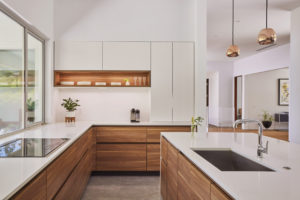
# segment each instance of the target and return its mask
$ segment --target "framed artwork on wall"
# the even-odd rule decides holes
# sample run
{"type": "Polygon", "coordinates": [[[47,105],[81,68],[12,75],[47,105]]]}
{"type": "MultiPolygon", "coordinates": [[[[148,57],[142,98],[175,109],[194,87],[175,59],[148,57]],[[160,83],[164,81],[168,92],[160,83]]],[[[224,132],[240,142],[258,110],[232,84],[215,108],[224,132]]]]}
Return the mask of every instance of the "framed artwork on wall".
{"type": "Polygon", "coordinates": [[[278,104],[281,106],[288,106],[289,104],[289,79],[283,78],[282,79],[278,79],[278,104]]]}

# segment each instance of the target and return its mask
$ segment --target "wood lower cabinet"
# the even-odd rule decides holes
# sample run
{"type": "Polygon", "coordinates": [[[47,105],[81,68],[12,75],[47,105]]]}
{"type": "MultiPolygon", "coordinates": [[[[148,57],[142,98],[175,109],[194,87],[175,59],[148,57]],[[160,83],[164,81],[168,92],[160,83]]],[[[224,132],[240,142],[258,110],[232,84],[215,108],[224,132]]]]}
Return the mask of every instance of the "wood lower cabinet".
{"type": "Polygon", "coordinates": [[[146,171],[146,144],[97,144],[97,170],[100,171],[146,171]]]}
{"type": "Polygon", "coordinates": [[[147,171],[160,171],[160,144],[147,144],[147,171]]]}
{"type": "Polygon", "coordinates": [[[45,200],[46,198],[46,172],[44,171],[41,173],[28,184],[20,191],[15,195],[11,198],[14,200],[24,200],[28,199],[33,200],[45,200]]]}
{"type": "Polygon", "coordinates": [[[216,185],[214,184],[212,180],[208,177],[192,163],[182,154],[169,143],[166,139],[162,137],[161,149],[167,149],[167,153],[162,154],[161,161],[161,195],[164,200],[174,199],[183,200],[189,199],[190,200],[228,200],[232,199],[216,185]]]}
{"type": "Polygon", "coordinates": [[[175,126],[173,127],[149,127],[147,130],[147,142],[150,143],[160,143],[161,132],[190,132],[191,130],[192,129],[188,126],[175,126]]]}
{"type": "Polygon", "coordinates": [[[211,200],[231,200],[231,198],[214,184],[211,184],[211,200]]]}

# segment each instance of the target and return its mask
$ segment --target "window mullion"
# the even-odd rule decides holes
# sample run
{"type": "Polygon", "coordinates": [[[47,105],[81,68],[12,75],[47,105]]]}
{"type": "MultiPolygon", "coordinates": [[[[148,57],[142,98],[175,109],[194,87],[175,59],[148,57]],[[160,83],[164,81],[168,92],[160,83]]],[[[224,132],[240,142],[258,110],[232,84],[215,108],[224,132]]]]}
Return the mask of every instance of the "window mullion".
{"type": "Polygon", "coordinates": [[[26,28],[24,28],[24,112],[23,116],[24,118],[23,122],[24,124],[24,128],[28,127],[27,126],[27,97],[28,75],[28,47],[28,33],[26,28]]]}

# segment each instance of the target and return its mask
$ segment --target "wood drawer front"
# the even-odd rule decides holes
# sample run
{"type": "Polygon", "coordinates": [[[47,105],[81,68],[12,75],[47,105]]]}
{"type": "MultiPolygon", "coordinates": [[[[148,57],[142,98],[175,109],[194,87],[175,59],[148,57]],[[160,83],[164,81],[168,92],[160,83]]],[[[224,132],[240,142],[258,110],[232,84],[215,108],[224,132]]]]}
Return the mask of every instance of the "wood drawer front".
{"type": "Polygon", "coordinates": [[[177,198],[177,170],[178,170],[177,166],[178,154],[178,150],[173,147],[169,142],[168,144],[168,150],[167,169],[167,199],[170,200],[176,200],[177,198]]]}
{"type": "Polygon", "coordinates": [[[168,150],[168,142],[163,136],[161,140],[162,141],[161,144],[161,158],[167,165],[168,150]]]}
{"type": "Polygon", "coordinates": [[[165,170],[167,170],[165,162],[162,159],[161,161],[161,165],[160,180],[160,186],[162,199],[165,200],[167,199],[167,173],[166,175],[167,171],[165,170]]]}
{"type": "Polygon", "coordinates": [[[97,170],[100,171],[146,171],[146,144],[97,144],[97,170]]]}
{"type": "Polygon", "coordinates": [[[46,172],[44,171],[40,174],[29,183],[20,191],[14,196],[11,198],[14,200],[24,200],[28,199],[33,200],[44,200],[47,198],[46,193],[46,172]]]}
{"type": "Polygon", "coordinates": [[[215,184],[211,184],[211,200],[230,200],[232,199],[217,186],[215,184]]]}
{"type": "Polygon", "coordinates": [[[147,129],[144,127],[97,127],[96,130],[97,139],[97,143],[145,143],[146,141],[146,135],[147,129]]]}
{"type": "Polygon", "coordinates": [[[147,144],[147,171],[160,171],[160,144],[147,144]]]}
{"type": "Polygon", "coordinates": [[[211,182],[209,178],[207,177],[187,159],[181,154],[179,154],[178,159],[178,174],[182,180],[183,183],[185,179],[185,185],[186,183],[188,188],[189,187],[191,191],[194,191],[195,195],[199,198],[197,199],[209,200],[210,198],[210,189],[211,182]]]}
{"type": "Polygon", "coordinates": [[[84,134],[73,144],[47,168],[47,199],[52,199],[58,191],[72,171],[76,165],[82,157],[88,147],[88,134],[84,134]]]}
{"type": "Polygon", "coordinates": [[[147,142],[150,143],[160,143],[160,140],[161,132],[190,132],[190,127],[188,126],[180,126],[178,127],[149,127],[147,130],[147,142]]]}
{"type": "Polygon", "coordinates": [[[90,165],[92,158],[92,152],[89,150],[80,161],[61,189],[60,190],[55,197],[56,200],[75,199],[80,199],[83,193],[88,182],[92,167],[92,165],[90,165]]]}

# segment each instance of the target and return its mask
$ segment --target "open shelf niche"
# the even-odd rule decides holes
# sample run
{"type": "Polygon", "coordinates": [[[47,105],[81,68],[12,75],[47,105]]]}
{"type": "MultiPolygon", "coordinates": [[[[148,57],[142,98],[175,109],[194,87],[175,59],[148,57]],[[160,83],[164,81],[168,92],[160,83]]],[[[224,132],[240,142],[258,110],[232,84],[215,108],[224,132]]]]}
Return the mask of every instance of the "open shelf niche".
{"type": "Polygon", "coordinates": [[[54,70],[54,86],[57,87],[151,87],[151,72],[149,71],[97,71],[80,71],[76,70],[72,71],[68,70],[69,71],[61,70],[54,70]],[[126,85],[126,79],[129,81],[130,85],[126,85]]]}

